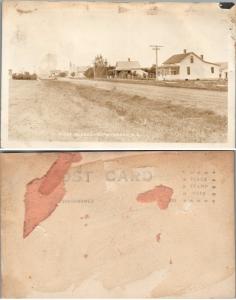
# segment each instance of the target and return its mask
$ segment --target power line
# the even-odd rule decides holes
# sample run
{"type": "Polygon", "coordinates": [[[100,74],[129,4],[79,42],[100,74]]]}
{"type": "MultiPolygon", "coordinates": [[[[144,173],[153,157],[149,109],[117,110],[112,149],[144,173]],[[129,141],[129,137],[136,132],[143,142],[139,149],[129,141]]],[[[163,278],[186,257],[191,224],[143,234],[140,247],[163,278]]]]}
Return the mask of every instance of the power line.
{"type": "Polygon", "coordinates": [[[162,46],[163,47],[165,46],[157,45],[150,45],[151,48],[152,46],[152,50],[154,50],[156,54],[156,80],[158,80],[158,52],[162,46]]]}

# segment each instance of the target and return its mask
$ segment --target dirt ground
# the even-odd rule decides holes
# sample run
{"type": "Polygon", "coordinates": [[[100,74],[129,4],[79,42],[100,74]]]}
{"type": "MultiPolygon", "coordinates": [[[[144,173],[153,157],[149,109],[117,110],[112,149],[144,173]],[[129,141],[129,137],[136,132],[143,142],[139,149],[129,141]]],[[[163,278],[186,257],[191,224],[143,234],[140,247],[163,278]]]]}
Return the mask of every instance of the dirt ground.
{"type": "Polygon", "coordinates": [[[9,140],[52,141],[85,141],[158,142],[225,142],[227,131],[227,92],[141,85],[134,84],[103,82],[85,80],[77,81],[37,80],[39,81],[10,80],[9,126],[9,140]]]}

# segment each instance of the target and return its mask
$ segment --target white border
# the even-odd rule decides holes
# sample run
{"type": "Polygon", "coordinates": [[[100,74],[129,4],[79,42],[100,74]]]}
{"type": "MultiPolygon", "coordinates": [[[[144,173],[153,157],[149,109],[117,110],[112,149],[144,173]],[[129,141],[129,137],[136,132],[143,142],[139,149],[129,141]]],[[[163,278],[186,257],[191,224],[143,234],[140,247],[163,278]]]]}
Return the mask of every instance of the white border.
{"type": "MultiPolygon", "coordinates": [[[[229,150],[235,147],[235,67],[236,53],[235,42],[229,33],[229,59],[228,95],[228,131],[227,135],[228,137],[227,142],[223,143],[162,143],[134,142],[130,143],[124,142],[78,142],[56,141],[52,142],[46,141],[13,141],[8,139],[8,110],[9,88],[9,84],[7,62],[10,58],[6,50],[5,43],[4,27],[6,26],[4,19],[4,4],[3,2],[2,17],[3,20],[2,25],[2,75],[1,81],[2,83],[1,100],[1,147],[5,150],[46,150],[44,151],[53,150],[89,150],[146,150],[202,150],[229,150]]],[[[235,33],[235,28],[233,28],[233,36],[235,33]]]]}

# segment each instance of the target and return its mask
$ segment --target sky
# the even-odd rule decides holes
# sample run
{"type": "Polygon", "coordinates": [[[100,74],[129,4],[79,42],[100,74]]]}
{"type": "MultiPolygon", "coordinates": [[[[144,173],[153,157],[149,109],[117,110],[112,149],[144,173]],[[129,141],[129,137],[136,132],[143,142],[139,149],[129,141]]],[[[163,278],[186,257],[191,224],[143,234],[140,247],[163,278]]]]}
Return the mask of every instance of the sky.
{"type": "Polygon", "coordinates": [[[159,52],[159,65],[173,54],[182,53],[184,48],[188,51],[193,51],[198,55],[203,54],[205,59],[211,62],[223,62],[228,60],[229,36],[229,25],[227,15],[227,10],[220,9],[217,3],[199,4],[181,4],[169,3],[147,4],[122,4],[114,3],[106,4],[55,2],[34,1],[20,2],[10,1],[3,8],[3,59],[6,59],[8,69],[15,71],[36,71],[40,68],[46,68],[48,54],[52,58],[50,68],[67,69],[70,61],[79,66],[86,66],[92,64],[96,55],[101,54],[108,60],[109,65],[115,65],[116,61],[131,59],[139,61],[142,67],[149,67],[155,63],[155,54],[150,45],[158,44],[163,46],[159,52]]]}

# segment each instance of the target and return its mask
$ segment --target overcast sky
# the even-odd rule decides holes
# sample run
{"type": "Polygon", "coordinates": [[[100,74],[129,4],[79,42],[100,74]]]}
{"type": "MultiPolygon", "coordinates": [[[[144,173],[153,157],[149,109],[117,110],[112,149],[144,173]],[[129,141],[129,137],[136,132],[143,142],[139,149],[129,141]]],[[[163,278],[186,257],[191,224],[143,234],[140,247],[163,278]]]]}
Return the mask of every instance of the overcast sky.
{"type": "Polygon", "coordinates": [[[4,57],[7,61],[8,68],[18,71],[23,70],[36,71],[40,66],[45,65],[45,57],[49,52],[53,58],[51,67],[60,68],[68,67],[70,61],[80,66],[91,65],[96,54],[102,54],[112,66],[119,60],[138,60],[143,67],[148,67],[155,63],[155,54],[148,45],[158,44],[164,46],[159,53],[159,60],[160,64],[171,55],[183,52],[184,48],[199,55],[203,54],[205,59],[214,62],[228,61],[229,25],[227,21],[227,10],[220,9],[217,4],[159,4],[155,5],[145,4],[141,5],[127,4],[108,4],[110,5],[67,3],[51,3],[40,1],[42,2],[13,2],[5,4],[3,29],[4,39],[4,57]]]}

